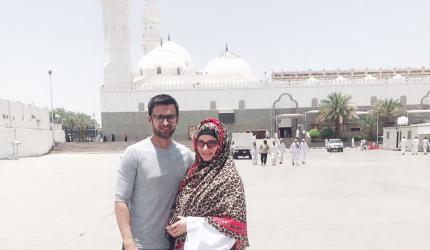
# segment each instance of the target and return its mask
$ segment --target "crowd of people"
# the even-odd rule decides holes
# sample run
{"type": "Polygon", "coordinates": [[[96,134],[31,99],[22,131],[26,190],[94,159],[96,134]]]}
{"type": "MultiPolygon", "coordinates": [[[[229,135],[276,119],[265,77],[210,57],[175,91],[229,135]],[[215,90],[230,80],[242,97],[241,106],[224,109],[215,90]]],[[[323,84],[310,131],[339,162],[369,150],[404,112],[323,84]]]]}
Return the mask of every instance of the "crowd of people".
{"type": "MultiPolygon", "coordinates": [[[[420,142],[419,138],[416,136],[412,141],[411,145],[411,149],[412,155],[418,155],[419,148],[421,145],[424,154],[425,156],[429,152],[430,144],[428,138],[426,137],[420,142]]],[[[400,142],[400,147],[402,154],[403,155],[404,155],[408,148],[408,141],[403,135],[403,137],[400,142]]]]}
{"type": "MultiPolygon", "coordinates": [[[[288,151],[285,143],[279,140],[275,139],[272,140],[272,145],[269,145],[268,140],[264,139],[262,144],[258,148],[255,141],[251,149],[251,154],[253,166],[258,164],[260,158],[260,166],[267,166],[267,160],[270,155],[270,165],[274,166],[283,164],[285,155],[288,151]]],[[[305,164],[306,162],[307,153],[309,152],[309,146],[306,139],[304,137],[300,142],[299,138],[295,138],[289,147],[289,151],[291,155],[291,162],[292,166],[298,166],[301,164],[305,164]]]]}

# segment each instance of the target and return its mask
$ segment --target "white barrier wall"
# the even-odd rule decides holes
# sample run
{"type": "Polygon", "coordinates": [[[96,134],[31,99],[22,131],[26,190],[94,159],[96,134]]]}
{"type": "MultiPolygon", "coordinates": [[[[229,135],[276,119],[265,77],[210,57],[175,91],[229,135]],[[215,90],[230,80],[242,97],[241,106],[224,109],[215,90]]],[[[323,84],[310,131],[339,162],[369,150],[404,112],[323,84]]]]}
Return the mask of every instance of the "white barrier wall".
{"type": "MultiPolygon", "coordinates": [[[[12,141],[19,141],[18,151],[19,157],[38,156],[48,153],[53,144],[53,134],[50,128],[49,113],[48,109],[35,107],[36,106],[5,100],[0,100],[0,159],[8,159],[13,157],[13,150],[12,141]]],[[[64,140],[64,131],[54,129],[54,134],[58,141],[64,140]]]]}

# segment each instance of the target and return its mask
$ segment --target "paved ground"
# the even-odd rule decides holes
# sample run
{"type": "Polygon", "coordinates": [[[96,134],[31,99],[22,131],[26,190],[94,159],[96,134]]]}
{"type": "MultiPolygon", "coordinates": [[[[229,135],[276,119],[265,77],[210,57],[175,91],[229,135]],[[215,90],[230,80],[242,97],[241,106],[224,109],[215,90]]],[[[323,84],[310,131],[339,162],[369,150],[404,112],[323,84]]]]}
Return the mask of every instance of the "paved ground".
{"type": "MultiPolygon", "coordinates": [[[[349,149],[342,153],[328,153],[321,150],[311,150],[308,163],[304,166],[252,167],[250,160],[238,160],[237,164],[246,185],[251,250],[269,249],[312,250],[398,249],[403,250],[430,249],[430,155],[413,156],[409,154],[403,157],[398,152],[386,151],[363,152],[349,149]]],[[[56,249],[103,250],[118,249],[121,243],[114,216],[112,199],[115,181],[115,171],[119,154],[75,154],[57,154],[36,158],[27,158],[16,161],[0,161],[0,249],[24,249],[43,250],[56,249]]]]}

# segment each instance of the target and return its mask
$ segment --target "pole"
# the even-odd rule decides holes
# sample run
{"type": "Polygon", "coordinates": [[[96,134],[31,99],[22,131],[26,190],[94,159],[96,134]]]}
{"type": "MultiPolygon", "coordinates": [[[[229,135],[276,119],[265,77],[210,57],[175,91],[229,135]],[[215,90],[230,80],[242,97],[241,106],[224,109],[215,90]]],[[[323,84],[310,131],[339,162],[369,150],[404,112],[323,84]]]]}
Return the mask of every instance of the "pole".
{"type": "Polygon", "coordinates": [[[52,134],[53,146],[54,149],[55,147],[55,138],[53,126],[54,120],[54,111],[53,107],[52,90],[52,80],[51,78],[53,71],[51,70],[48,71],[49,77],[50,91],[50,95],[51,113],[51,121],[50,126],[52,134]]]}
{"type": "Polygon", "coordinates": [[[379,149],[379,118],[378,120],[379,116],[377,113],[376,120],[376,126],[377,134],[376,143],[379,149]]]}

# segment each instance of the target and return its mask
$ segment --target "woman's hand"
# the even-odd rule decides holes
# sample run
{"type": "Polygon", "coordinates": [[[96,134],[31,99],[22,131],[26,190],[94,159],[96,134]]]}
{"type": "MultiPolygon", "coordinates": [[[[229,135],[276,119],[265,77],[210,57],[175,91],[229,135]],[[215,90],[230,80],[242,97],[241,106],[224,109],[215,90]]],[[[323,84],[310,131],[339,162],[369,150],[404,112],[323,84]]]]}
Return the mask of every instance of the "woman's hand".
{"type": "Polygon", "coordinates": [[[178,216],[178,218],[179,220],[170,226],[169,226],[166,228],[168,233],[172,235],[173,237],[177,237],[185,233],[186,233],[187,229],[186,224],[186,217],[178,216]]]}

